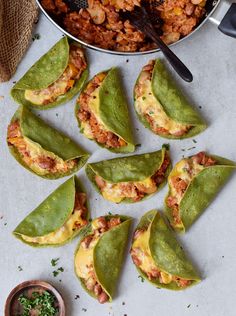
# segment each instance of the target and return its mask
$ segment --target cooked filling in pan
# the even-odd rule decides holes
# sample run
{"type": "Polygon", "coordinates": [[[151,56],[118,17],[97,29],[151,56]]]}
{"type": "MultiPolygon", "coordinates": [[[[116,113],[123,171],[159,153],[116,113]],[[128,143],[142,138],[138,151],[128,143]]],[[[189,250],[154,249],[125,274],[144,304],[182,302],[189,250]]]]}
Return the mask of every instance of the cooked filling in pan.
{"type": "Polygon", "coordinates": [[[35,104],[40,105],[46,105],[53,102],[57,101],[58,98],[68,92],[72,88],[74,87],[76,81],[79,80],[83,72],[87,66],[86,62],[82,48],[72,44],[70,45],[69,58],[68,65],[62,75],[52,84],[48,87],[44,89],[36,90],[25,90],[25,99],[35,104]]]}
{"type": "Polygon", "coordinates": [[[167,115],[158,101],[153,94],[152,89],[152,75],[155,63],[152,59],[147,65],[143,67],[141,74],[135,86],[135,104],[136,110],[141,116],[146,118],[153,132],[157,134],[177,136],[182,136],[186,134],[192,127],[191,125],[182,124],[174,121],[169,117],[167,115]]]}
{"type": "Polygon", "coordinates": [[[19,120],[15,120],[9,125],[8,130],[7,138],[8,144],[16,149],[20,155],[24,163],[31,169],[35,172],[41,175],[53,174],[60,173],[66,173],[73,169],[76,165],[77,159],[73,159],[65,161],[61,158],[53,153],[43,149],[40,145],[36,143],[24,136],[22,134],[20,125],[19,120]]]}
{"type": "Polygon", "coordinates": [[[135,202],[139,201],[147,195],[151,194],[157,191],[159,187],[165,180],[165,174],[170,163],[170,158],[166,152],[164,160],[161,166],[154,175],[144,180],[135,182],[130,181],[128,182],[122,182],[114,184],[115,183],[110,183],[105,180],[100,176],[96,174],[95,180],[97,185],[101,191],[104,198],[108,200],[116,203],[120,203],[123,199],[128,198],[135,202]]]}
{"type": "Polygon", "coordinates": [[[118,225],[122,223],[119,217],[115,217],[108,219],[104,217],[100,217],[92,221],[92,233],[84,238],[81,242],[80,247],[77,253],[75,260],[76,272],[78,276],[82,279],[84,284],[88,291],[93,293],[97,298],[100,303],[104,303],[108,301],[109,297],[97,278],[94,268],[93,255],[94,248],[102,235],[109,230],[118,225]]]}
{"type": "MultiPolygon", "coordinates": [[[[119,15],[120,10],[127,11],[132,11],[135,5],[140,5],[141,0],[88,0],[88,8],[77,11],[70,10],[67,4],[62,0],[41,0],[42,5],[49,14],[55,17],[56,21],[70,33],[76,37],[88,43],[104,49],[129,52],[138,51],[144,51],[156,48],[155,44],[146,38],[144,34],[131,25],[128,20],[122,20],[119,15]]],[[[204,16],[206,0],[163,0],[159,1],[151,0],[146,0],[145,5],[155,21],[154,25],[164,41],[168,44],[174,43],[191,32],[199,23],[204,16]]]]}
{"type": "Polygon", "coordinates": [[[90,139],[94,139],[94,140],[108,148],[119,148],[127,145],[127,143],[120,137],[106,128],[99,116],[99,89],[101,85],[107,74],[108,73],[100,73],[93,78],[89,83],[85,89],[80,95],[78,101],[80,105],[77,116],[81,123],[81,127],[85,136],[90,139]]]}
{"type": "Polygon", "coordinates": [[[27,242],[41,244],[60,244],[66,241],[71,238],[74,234],[88,223],[86,219],[87,215],[86,200],[86,194],[81,192],[76,192],[75,197],[74,209],[70,216],[64,224],[64,225],[55,231],[46,235],[37,237],[32,237],[21,235],[21,238],[27,242]]]}
{"type": "Polygon", "coordinates": [[[156,281],[162,284],[170,284],[171,282],[175,282],[179,288],[184,288],[192,284],[192,280],[187,280],[171,274],[165,272],[158,268],[151,254],[148,242],[149,238],[150,231],[149,227],[145,229],[137,229],[134,234],[134,238],[131,250],[131,256],[134,263],[148,278],[151,281],[156,281]]]}
{"type": "Polygon", "coordinates": [[[180,217],[179,210],[179,206],[186,190],[188,186],[194,177],[205,168],[216,164],[216,162],[213,158],[206,155],[205,152],[201,152],[191,157],[184,159],[177,163],[175,167],[175,172],[172,172],[168,180],[170,188],[170,194],[167,199],[167,206],[171,208],[172,212],[173,220],[174,220],[173,225],[176,227],[182,227],[183,225],[180,217]]]}

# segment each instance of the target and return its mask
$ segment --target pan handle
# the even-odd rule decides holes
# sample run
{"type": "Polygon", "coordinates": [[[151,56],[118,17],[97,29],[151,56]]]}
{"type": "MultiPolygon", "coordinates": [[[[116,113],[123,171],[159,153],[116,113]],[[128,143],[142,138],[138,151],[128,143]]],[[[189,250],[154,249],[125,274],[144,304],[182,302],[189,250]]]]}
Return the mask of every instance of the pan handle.
{"type": "Polygon", "coordinates": [[[219,30],[225,34],[232,37],[236,38],[236,3],[232,3],[229,9],[220,23],[218,27],[219,30]]]}
{"type": "Polygon", "coordinates": [[[231,3],[231,6],[228,1],[225,1],[223,0],[221,6],[223,6],[225,8],[227,5],[228,10],[224,16],[219,18],[219,8],[217,8],[216,13],[215,13],[208,19],[212,22],[217,25],[219,30],[223,33],[231,37],[236,38],[236,3],[231,3]],[[217,13],[217,17],[216,15],[217,13]]]}

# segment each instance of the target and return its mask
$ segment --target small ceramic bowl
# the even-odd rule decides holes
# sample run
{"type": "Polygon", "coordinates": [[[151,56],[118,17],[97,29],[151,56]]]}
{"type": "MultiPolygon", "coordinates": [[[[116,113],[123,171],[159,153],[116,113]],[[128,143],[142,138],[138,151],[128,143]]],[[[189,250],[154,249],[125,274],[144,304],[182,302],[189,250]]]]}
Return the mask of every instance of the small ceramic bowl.
{"type": "Polygon", "coordinates": [[[30,280],[32,281],[27,281],[20,284],[15,287],[10,293],[6,301],[5,306],[5,316],[10,316],[14,315],[14,309],[17,309],[18,301],[19,296],[25,292],[26,291],[43,291],[45,290],[51,293],[55,296],[56,303],[59,308],[59,311],[58,316],[65,316],[65,306],[64,301],[61,295],[60,294],[53,286],[46,282],[38,280],[30,280]]]}

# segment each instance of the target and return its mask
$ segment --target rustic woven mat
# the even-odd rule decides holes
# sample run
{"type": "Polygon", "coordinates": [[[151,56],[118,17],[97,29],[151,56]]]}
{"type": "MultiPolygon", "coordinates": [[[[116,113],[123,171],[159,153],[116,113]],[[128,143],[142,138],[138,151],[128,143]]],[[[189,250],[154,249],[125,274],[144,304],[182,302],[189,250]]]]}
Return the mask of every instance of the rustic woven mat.
{"type": "Polygon", "coordinates": [[[0,82],[7,81],[10,79],[15,72],[17,67],[27,48],[31,40],[33,25],[37,21],[38,15],[38,9],[35,0],[0,0],[0,82]]]}

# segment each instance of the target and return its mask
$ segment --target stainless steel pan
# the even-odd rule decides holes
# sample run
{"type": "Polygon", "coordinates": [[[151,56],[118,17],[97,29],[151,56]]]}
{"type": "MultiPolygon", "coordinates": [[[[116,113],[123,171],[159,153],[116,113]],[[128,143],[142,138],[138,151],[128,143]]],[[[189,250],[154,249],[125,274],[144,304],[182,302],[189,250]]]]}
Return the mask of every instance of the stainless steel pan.
{"type": "MultiPolygon", "coordinates": [[[[198,26],[188,35],[176,42],[171,45],[172,46],[177,44],[183,41],[191,36],[201,28],[201,26],[209,20],[218,26],[218,29],[225,34],[232,37],[236,37],[236,3],[232,3],[232,1],[222,0],[207,0],[206,7],[206,13],[204,18],[198,26]],[[223,14],[223,19],[221,18],[223,14]]],[[[69,33],[64,29],[45,11],[40,2],[40,0],[36,0],[39,7],[44,14],[58,29],[71,38],[85,46],[98,51],[111,54],[120,55],[141,55],[153,53],[160,51],[157,49],[141,52],[122,52],[114,51],[103,49],[87,43],[75,37],[69,33]]]]}

